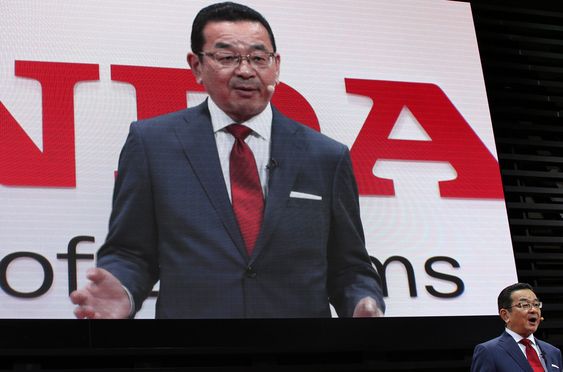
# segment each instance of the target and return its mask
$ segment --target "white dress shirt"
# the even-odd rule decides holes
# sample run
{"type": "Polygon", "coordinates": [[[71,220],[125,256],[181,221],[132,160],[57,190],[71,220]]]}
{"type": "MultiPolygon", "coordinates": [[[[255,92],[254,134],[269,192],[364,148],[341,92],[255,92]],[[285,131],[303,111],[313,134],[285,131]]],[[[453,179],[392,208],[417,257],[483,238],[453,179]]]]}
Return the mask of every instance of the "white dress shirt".
{"type": "MultiPolygon", "coordinates": [[[[254,155],[263,192],[263,196],[267,197],[268,171],[267,167],[270,161],[270,144],[272,121],[273,115],[271,106],[269,103],[264,110],[259,114],[244,122],[237,123],[248,127],[253,130],[244,141],[250,148],[254,155]]],[[[208,103],[213,129],[215,136],[218,153],[225,182],[230,199],[231,197],[230,177],[229,173],[230,155],[235,139],[226,129],[226,127],[236,122],[232,119],[215,104],[210,97],[208,103]]]]}

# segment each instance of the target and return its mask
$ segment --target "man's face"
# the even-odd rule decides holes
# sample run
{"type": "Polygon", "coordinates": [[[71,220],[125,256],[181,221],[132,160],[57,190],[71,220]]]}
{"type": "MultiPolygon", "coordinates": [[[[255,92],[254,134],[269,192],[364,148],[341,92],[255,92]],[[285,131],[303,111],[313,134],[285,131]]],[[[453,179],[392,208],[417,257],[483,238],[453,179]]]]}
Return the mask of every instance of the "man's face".
{"type": "MultiPolygon", "coordinates": [[[[235,121],[245,121],[263,111],[273,95],[273,87],[276,83],[279,72],[280,58],[277,54],[270,66],[263,68],[255,68],[244,58],[238,66],[226,68],[222,66],[210,56],[198,56],[192,53],[188,55],[188,61],[197,81],[203,84],[213,101],[228,115],[235,121]]],[[[241,21],[234,22],[222,21],[220,22],[210,22],[205,25],[203,32],[205,42],[203,48],[203,53],[214,53],[220,51],[228,51],[244,56],[257,51],[274,52],[266,29],[259,22],[241,21]]]]}
{"type": "Polygon", "coordinates": [[[510,329],[523,337],[527,337],[536,331],[540,323],[541,314],[541,310],[535,307],[526,310],[513,305],[520,303],[538,303],[539,301],[533,291],[526,289],[521,289],[513,292],[511,296],[512,301],[510,309],[501,309],[500,315],[506,323],[506,327],[510,329]]]}

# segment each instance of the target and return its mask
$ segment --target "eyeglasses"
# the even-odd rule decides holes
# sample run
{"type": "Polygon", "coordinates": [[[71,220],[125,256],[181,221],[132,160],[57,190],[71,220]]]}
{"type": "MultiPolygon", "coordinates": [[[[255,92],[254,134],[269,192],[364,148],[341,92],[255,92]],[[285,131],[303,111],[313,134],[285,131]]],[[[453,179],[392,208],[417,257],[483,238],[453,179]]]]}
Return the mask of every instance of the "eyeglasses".
{"type": "Polygon", "coordinates": [[[519,309],[526,310],[530,310],[532,307],[537,309],[541,309],[542,307],[542,302],[536,302],[532,303],[528,302],[520,302],[509,307],[509,308],[514,307],[521,308],[519,309]]]}
{"type": "Polygon", "coordinates": [[[196,54],[202,56],[206,56],[210,58],[223,68],[235,68],[239,66],[244,58],[253,68],[260,69],[264,69],[270,67],[274,59],[275,54],[270,52],[260,51],[255,51],[246,55],[242,55],[227,51],[219,51],[215,52],[201,52],[196,54]]]}

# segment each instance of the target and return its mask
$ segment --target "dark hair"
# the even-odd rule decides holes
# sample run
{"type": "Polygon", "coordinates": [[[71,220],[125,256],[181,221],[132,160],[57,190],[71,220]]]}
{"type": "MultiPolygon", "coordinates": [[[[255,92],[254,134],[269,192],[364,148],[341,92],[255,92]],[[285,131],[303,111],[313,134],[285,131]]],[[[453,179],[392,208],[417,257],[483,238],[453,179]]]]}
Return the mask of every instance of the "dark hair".
{"type": "Polygon", "coordinates": [[[191,36],[191,46],[193,53],[201,53],[205,42],[203,34],[203,30],[208,22],[233,21],[245,21],[258,22],[264,26],[268,33],[273,48],[273,52],[276,52],[276,46],[274,36],[271,27],[265,18],[258,12],[246,6],[237,3],[229,2],[223,2],[210,5],[200,10],[193,22],[191,36]]]}
{"type": "Polygon", "coordinates": [[[500,293],[498,297],[498,310],[505,309],[510,309],[512,303],[512,299],[511,297],[513,292],[520,290],[527,289],[533,291],[533,287],[526,283],[515,283],[503,289],[500,293]]]}

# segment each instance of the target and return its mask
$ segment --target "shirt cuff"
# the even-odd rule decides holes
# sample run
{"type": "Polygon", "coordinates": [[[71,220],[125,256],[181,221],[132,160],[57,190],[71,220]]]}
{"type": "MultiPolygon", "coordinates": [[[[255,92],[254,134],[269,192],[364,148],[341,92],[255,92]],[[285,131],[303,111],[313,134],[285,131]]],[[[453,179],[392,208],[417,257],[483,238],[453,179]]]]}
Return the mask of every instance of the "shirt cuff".
{"type": "Polygon", "coordinates": [[[132,318],[133,318],[135,313],[135,304],[134,299],[130,291],[126,287],[122,285],[122,287],[126,293],[128,297],[130,305],[129,316],[127,317],[132,318]]]}

